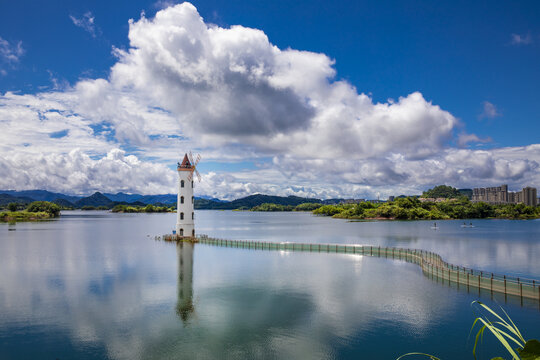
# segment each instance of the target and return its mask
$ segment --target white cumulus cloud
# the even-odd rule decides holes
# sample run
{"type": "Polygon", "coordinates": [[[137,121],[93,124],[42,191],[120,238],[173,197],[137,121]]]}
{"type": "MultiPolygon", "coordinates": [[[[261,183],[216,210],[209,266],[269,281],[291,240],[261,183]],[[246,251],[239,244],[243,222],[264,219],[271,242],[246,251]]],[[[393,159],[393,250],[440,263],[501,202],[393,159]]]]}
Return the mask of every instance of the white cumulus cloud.
{"type": "Polygon", "coordinates": [[[349,83],[335,79],[334,61],[323,54],[288,49],[282,50],[273,45],[262,31],[238,26],[223,28],[205,23],[193,5],[185,3],[158,12],[154,18],[130,22],[129,38],[131,47],[126,51],[116,50],[119,61],[111,70],[110,85],[118,91],[131,91],[177,114],[182,131],[190,137],[197,137],[202,145],[238,143],[254,147],[263,152],[284,152],[310,158],[318,151],[317,157],[350,156],[361,158],[377,156],[388,151],[405,153],[409,156],[424,157],[440,149],[451,136],[456,120],[451,114],[425,100],[421,93],[414,93],[403,97],[396,103],[374,103],[369,96],[360,93],[349,83]],[[422,136],[417,132],[422,128],[422,136]]]}
{"type": "MultiPolygon", "coordinates": [[[[333,60],[324,54],[276,47],[263,31],[238,25],[223,27],[205,22],[192,4],[184,3],[163,9],[152,17],[129,21],[129,48],[112,50],[117,57],[108,78],[84,79],[66,88],[30,95],[8,93],[0,95],[1,171],[0,188],[41,188],[72,193],[88,193],[95,190],[111,192],[122,191],[152,194],[173,192],[176,174],[170,167],[189,149],[199,149],[205,161],[230,163],[245,160],[255,163],[255,168],[239,171],[216,170],[205,172],[197,193],[224,198],[231,198],[256,193],[326,197],[368,197],[418,193],[427,187],[443,183],[461,187],[507,183],[514,187],[540,184],[538,145],[486,150],[470,150],[467,145],[489,140],[465,131],[454,116],[418,92],[403,95],[397,101],[377,102],[337,75],[333,60]]],[[[494,104],[485,101],[482,117],[491,118],[501,115],[494,104]]],[[[94,26],[93,15],[84,16],[88,25],[94,26]]]]}
{"type": "Polygon", "coordinates": [[[38,154],[16,153],[0,155],[0,169],[2,173],[0,180],[0,189],[47,189],[52,191],[67,192],[74,194],[86,194],[96,191],[111,192],[122,191],[132,193],[155,194],[174,192],[176,175],[174,171],[161,164],[140,161],[136,156],[126,155],[124,150],[113,149],[101,158],[94,159],[79,149],[74,149],[66,154],[38,154]]]}

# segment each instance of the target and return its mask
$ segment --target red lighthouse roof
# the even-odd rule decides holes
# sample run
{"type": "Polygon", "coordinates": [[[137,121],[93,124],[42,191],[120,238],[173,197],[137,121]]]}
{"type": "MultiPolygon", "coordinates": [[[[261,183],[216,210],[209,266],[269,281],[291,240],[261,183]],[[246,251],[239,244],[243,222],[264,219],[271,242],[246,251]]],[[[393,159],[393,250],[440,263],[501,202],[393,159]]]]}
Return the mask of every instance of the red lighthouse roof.
{"type": "Polygon", "coordinates": [[[186,153],[181,164],[179,162],[178,165],[178,169],[191,169],[192,167],[192,166],[188,158],[187,154],[186,153]]]}

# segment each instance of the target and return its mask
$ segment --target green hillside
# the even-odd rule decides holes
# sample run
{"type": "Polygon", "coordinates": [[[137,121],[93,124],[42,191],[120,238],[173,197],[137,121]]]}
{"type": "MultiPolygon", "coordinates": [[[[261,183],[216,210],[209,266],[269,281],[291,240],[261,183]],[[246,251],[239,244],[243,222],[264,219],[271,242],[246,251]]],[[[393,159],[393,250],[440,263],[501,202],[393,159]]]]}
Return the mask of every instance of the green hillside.
{"type": "Polygon", "coordinates": [[[321,203],[321,199],[306,198],[294,196],[285,197],[258,194],[252,195],[229,202],[220,202],[204,199],[195,199],[195,209],[216,209],[225,210],[246,209],[250,209],[256,206],[267,203],[276,204],[286,206],[296,206],[305,203],[321,203]]]}
{"type": "Polygon", "coordinates": [[[24,204],[28,204],[34,201],[33,199],[25,197],[20,197],[7,194],[0,194],[0,206],[3,207],[10,203],[24,204]]]}
{"type": "Polygon", "coordinates": [[[81,208],[85,206],[99,207],[100,206],[111,207],[112,201],[101,193],[97,192],[92,195],[81,199],[76,202],[75,205],[76,207],[81,208]]]}

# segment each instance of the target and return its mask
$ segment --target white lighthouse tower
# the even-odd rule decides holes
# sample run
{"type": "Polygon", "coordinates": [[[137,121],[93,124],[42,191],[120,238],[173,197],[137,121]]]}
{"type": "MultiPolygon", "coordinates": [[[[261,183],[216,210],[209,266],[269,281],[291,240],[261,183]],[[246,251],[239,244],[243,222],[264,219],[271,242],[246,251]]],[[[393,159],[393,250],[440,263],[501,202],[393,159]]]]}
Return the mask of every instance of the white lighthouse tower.
{"type": "Polygon", "coordinates": [[[184,237],[195,237],[194,218],[194,188],[193,173],[195,170],[195,165],[191,159],[191,162],[186,153],[181,164],[180,162],[177,169],[179,175],[178,184],[177,213],[176,232],[177,236],[184,237]]]}

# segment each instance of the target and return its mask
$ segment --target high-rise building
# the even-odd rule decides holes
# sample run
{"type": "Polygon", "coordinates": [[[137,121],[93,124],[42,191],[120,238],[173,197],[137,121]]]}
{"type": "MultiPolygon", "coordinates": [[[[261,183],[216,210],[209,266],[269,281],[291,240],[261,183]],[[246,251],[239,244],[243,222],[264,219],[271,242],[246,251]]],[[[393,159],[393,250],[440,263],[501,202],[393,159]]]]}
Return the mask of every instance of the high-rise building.
{"type": "Polygon", "coordinates": [[[522,197],[521,202],[522,202],[526,205],[532,206],[536,206],[537,204],[537,190],[536,188],[528,187],[524,187],[522,191],[522,197]]]}
{"type": "Polygon", "coordinates": [[[537,206],[537,192],[536,188],[528,187],[523,188],[522,191],[514,192],[508,192],[508,187],[506,184],[498,187],[478,188],[473,188],[472,202],[484,202],[492,204],[512,204],[523,203],[529,206],[537,206]]]}
{"type": "Polygon", "coordinates": [[[478,188],[473,189],[472,201],[475,202],[481,202],[479,201],[495,204],[504,204],[509,202],[508,197],[508,187],[506,184],[498,187],[478,188]]]}

